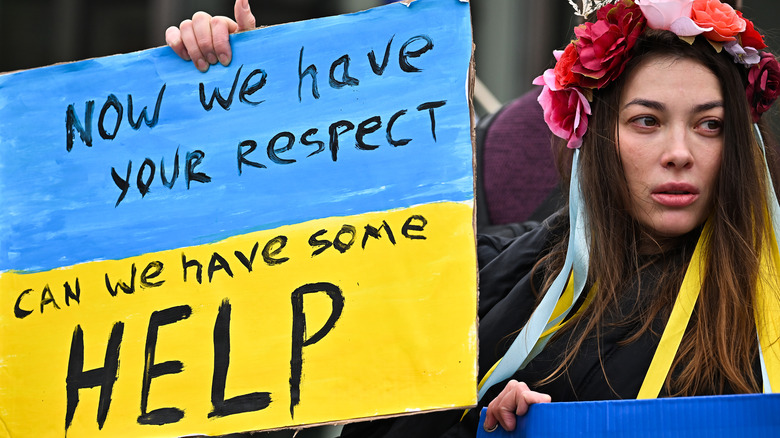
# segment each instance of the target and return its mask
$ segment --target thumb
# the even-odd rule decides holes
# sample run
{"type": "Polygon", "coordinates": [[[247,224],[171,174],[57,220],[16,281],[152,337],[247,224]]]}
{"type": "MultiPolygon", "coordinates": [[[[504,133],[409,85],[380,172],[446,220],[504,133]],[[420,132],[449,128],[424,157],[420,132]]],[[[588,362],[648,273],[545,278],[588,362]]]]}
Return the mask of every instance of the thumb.
{"type": "Polygon", "coordinates": [[[253,30],[256,26],[256,21],[254,16],[251,11],[249,0],[236,0],[234,7],[234,12],[237,24],[238,24],[238,31],[253,30]]]}

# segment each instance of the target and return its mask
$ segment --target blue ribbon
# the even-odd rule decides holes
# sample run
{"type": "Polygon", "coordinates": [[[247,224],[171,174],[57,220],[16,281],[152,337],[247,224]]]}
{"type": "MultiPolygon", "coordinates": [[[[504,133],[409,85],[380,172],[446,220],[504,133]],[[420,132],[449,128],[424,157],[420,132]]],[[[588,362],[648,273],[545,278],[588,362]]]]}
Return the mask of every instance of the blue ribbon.
{"type": "Polygon", "coordinates": [[[564,266],[525,325],[479,391],[478,395],[480,400],[490,387],[512,376],[517,370],[522,369],[543,349],[551,336],[540,339],[543,333],[560,322],[567,316],[578,299],[584,287],[587,276],[589,251],[588,234],[587,236],[588,224],[582,201],[579,172],[579,149],[575,149],[572,161],[572,175],[569,191],[569,211],[570,233],[564,266]],[[570,272],[573,277],[574,295],[571,305],[557,318],[549,320],[566,286],[570,272]]]}
{"type": "MultiPolygon", "coordinates": [[[[780,205],[776,196],[771,176],[766,158],[766,152],[763,137],[757,124],[754,124],[754,132],[764,157],[764,161],[766,169],[767,179],[767,193],[766,195],[769,213],[776,241],[776,243],[780,249],[780,241],[776,240],[780,237],[780,205]]],[[[759,339],[759,354],[763,380],[764,384],[764,393],[772,393],[772,391],[761,345],[759,339]]]]}

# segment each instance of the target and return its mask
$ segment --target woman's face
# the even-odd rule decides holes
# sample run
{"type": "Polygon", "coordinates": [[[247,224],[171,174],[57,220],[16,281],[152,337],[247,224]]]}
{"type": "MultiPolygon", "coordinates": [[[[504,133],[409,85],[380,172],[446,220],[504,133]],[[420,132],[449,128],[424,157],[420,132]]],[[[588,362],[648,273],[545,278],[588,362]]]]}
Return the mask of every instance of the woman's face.
{"type": "Polygon", "coordinates": [[[711,71],[696,61],[663,57],[649,59],[635,69],[628,78],[620,100],[618,127],[618,150],[627,179],[631,198],[631,215],[655,237],[672,237],[684,234],[703,224],[712,209],[715,184],[720,167],[723,145],[722,127],[724,118],[723,97],[718,79],[711,71]]]}

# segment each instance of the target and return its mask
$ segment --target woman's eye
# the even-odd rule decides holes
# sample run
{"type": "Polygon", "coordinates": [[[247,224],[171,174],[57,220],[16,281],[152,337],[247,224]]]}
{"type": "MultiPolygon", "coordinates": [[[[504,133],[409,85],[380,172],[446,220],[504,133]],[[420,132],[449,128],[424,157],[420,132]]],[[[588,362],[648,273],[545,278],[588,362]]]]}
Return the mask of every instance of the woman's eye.
{"type": "Polygon", "coordinates": [[[709,134],[719,134],[722,128],[722,124],[720,120],[714,119],[710,119],[704,121],[699,124],[699,129],[709,134]]]}
{"type": "Polygon", "coordinates": [[[654,117],[646,116],[641,116],[643,117],[638,117],[632,120],[632,124],[633,123],[641,127],[649,128],[652,127],[658,126],[658,122],[654,117]]]}

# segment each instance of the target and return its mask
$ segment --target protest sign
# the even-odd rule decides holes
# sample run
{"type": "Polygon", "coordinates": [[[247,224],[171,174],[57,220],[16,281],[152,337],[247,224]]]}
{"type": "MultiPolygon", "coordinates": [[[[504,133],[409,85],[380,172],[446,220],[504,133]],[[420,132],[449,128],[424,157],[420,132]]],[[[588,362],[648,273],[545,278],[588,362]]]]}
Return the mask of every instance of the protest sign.
{"type": "Polygon", "coordinates": [[[527,414],[517,417],[516,429],[510,433],[499,426],[492,432],[487,432],[483,426],[487,410],[483,407],[476,438],[552,438],[563,437],[586,438],[653,438],[657,437],[680,438],[728,438],[736,436],[755,437],[775,437],[780,435],[780,421],[776,414],[780,408],[780,394],[742,394],[730,395],[686,397],[674,397],[634,400],[608,400],[581,402],[559,402],[530,405],[527,414]]]}
{"type": "Polygon", "coordinates": [[[408,4],[392,4],[359,13],[264,28],[232,36],[233,62],[201,74],[167,47],[1,75],[0,84],[0,436],[174,436],[272,429],[474,405],[476,372],[476,269],[473,227],[473,191],[469,85],[472,45],[468,3],[456,0],[418,0],[408,4]]]}

